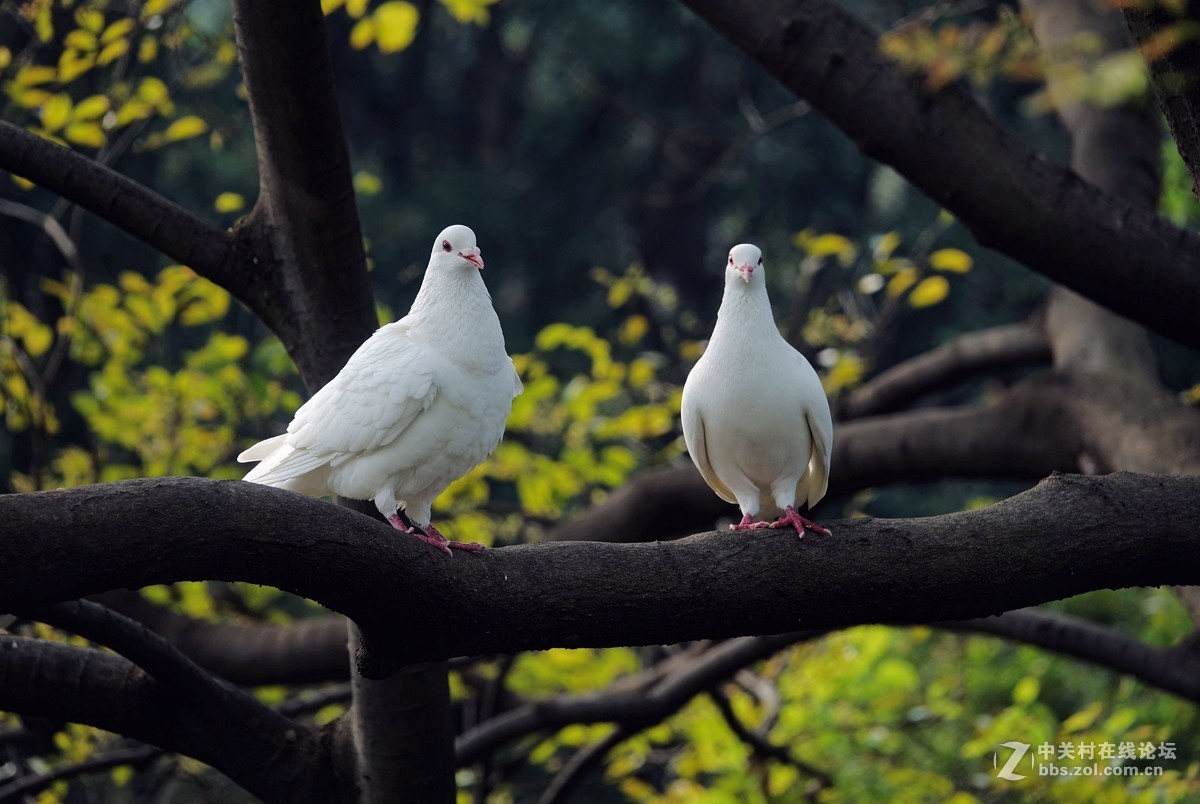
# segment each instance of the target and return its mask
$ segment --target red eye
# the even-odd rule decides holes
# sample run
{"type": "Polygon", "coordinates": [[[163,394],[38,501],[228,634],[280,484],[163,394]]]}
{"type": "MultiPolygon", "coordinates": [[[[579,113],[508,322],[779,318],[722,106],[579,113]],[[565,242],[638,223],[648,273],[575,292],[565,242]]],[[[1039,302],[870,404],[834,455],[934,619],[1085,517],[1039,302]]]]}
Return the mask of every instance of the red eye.
{"type": "Polygon", "coordinates": [[[443,240],[442,247],[445,252],[451,252],[452,248],[448,240],[443,240]]]}

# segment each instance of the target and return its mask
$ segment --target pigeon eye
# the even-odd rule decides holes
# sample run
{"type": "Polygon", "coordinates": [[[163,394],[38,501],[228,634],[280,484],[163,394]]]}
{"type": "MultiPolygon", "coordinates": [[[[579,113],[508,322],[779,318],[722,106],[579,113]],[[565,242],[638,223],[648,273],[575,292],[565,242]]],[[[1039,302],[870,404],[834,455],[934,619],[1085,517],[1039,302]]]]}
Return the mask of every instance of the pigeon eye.
{"type": "Polygon", "coordinates": [[[733,258],[731,253],[728,258],[729,264],[732,264],[733,262],[733,258]]]}
{"type": "Polygon", "coordinates": [[[762,265],[762,261],[761,257],[758,261],[758,265],[760,266],[762,265]]]}
{"type": "Polygon", "coordinates": [[[445,252],[451,252],[452,248],[448,240],[444,240],[442,243],[442,247],[445,252]]]}

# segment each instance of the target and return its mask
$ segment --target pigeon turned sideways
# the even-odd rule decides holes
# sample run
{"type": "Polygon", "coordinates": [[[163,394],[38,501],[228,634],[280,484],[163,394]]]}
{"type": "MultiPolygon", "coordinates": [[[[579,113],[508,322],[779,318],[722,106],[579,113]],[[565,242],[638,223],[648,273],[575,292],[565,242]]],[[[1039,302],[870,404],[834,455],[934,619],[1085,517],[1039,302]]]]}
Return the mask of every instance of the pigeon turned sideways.
{"type": "Polygon", "coordinates": [[[827,491],[832,439],[832,421],[828,402],[814,368],[778,332],[770,308],[760,250],[755,245],[741,244],[731,249],[725,269],[724,290],[716,324],[706,350],[688,375],[682,395],[682,426],[688,453],[710,487],[724,500],[739,505],[744,517],[732,530],[792,526],[802,538],[805,528],[828,535],[829,531],[799,515],[796,505],[814,506],[827,491]],[[756,521],[760,514],[777,515],[775,522],[756,521]]]}
{"type": "Polygon", "coordinates": [[[449,484],[481,463],[500,442],[513,399],[523,388],[505,348],[502,330],[481,275],[484,264],[472,229],[457,224],[438,234],[421,286],[407,317],[381,327],[355,351],[341,371],[297,411],[286,433],[255,444],[237,457],[240,462],[259,461],[244,480],[316,496],[334,494],[351,499],[370,500],[394,527],[414,535],[451,556],[451,549],[483,550],[482,544],[447,541],[431,524],[431,503],[449,484]]]}

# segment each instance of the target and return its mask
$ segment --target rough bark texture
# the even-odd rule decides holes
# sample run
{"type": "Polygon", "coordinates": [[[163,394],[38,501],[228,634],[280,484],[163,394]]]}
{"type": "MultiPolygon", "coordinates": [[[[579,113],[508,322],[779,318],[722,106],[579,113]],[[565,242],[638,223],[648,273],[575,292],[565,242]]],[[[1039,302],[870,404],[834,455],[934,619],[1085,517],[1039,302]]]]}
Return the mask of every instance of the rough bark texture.
{"type": "Polygon", "coordinates": [[[554,543],[496,549],[450,561],[415,540],[398,538],[387,526],[335,506],[252,484],[186,479],[137,480],[75,489],[0,497],[0,517],[8,526],[0,550],[0,567],[11,568],[0,585],[0,610],[26,609],[107,589],[199,578],[249,581],[291,590],[347,615],[371,637],[358,656],[365,675],[385,675],[404,664],[492,652],[563,647],[655,644],[876,622],[903,623],[987,615],[1101,588],[1195,582],[1200,552],[1192,527],[1200,513],[1200,478],[1118,474],[1103,477],[1053,476],[1030,491],[984,509],[918,520],[855,520],[833,523],[834,538],[797,538],[793,532],[708,533],[673,542],[644,544],[554,543]],[[130,530],[120,515],[132,504],[162,512],[154,521],[130,530]],[[439,628],[431,629],[417,611],[438,611],[439,628]]]}
{"type": "Polygon", "coordinates": [[[1200,196],[1200,70],[1200,43],[1195,34],[1195,27],[1200,21],[1200,3],[1191,0],[1182,5],[1182,13],[1176,13],[1165,3],[1121,3],[1129,30],[1138,46],[1143,48],[1149,63],[1151,78],[1161,108],[1168,122],[1174,140],[1191,176],[1194,191],[1200,196]],[[1171,47],[1162,48],[1168,41],[1171,47]]]}
{"type": "Polygon", "coordinates": [[[850,14],[825,0],[682,0],[689,7],[850,136],[863,152],[889,165],[956,216],[983,245],[1001,250],[1042,274],[1181,343],[1198,347],[1200,338],[1190,300],[1200,298],[1200,238],[1119,197],[1105,194],[1073,173],[1052,163],[989,115],[968,93],[952,85],[930,94],[919,75],[907,75],[878,50],[877,33],[850,14]]]}

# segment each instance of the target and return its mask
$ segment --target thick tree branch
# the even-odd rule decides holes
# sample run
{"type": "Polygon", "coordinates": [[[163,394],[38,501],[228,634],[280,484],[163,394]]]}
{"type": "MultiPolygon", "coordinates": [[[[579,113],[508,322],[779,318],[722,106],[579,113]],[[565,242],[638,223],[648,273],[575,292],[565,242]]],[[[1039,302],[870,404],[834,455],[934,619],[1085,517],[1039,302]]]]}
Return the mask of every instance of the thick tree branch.
{"type": "Polygon", "coordinates": [[[466,655],[529,649],[665,643],[867,623],[923,622],[984,616],[1101,588],[1194,583],[1200,550],[1191,525],[1200,517],[1200,478],[1120,474],[1101,477],[1054,476],[1036,488],[984,509],[916,520],[855,520],[833,523],[835,537],[797,539],[794,533],[703,534],[671,543],[636,544],[556,543],[508,547],[448,560],[413,539],[399,539],[387,526],[321,501],[237,481],[154,479],[0,497],[0,518],[7,532],[0,548],[0,610],[24,609],[109,589],[189,579],[240,580],[277,586],[316,600],[353,618],[373,640],[360,657],[368,674],[385,675],[401,664],[466,655]],[[413,611],[438,610],[441,627],[432,631],[413,611]],[[155,510],[156,514],[130,528],[129,510],[155,510]],[[1097,533],[1109,538],[1110,549],[1094,550],[1097,533]]]}
{"type": "Polygon", "coordinates": [[[1192,0],[1184,5],[1184,14],[1178,14],[1167,3],[1125,3],[1121,5],[1129,31],[1147,59],[1153,86],[1177,147],[1186,165],[1193,182],[1193,191],[1200,195],[1200,82],[1197,67],[1200,62],[1200,43],[1193,32],[1200,17],[1200,5],[1192,0]],[[1161,49],[1168,42],[1170,47],[1161,49]]]}
{"type": "Polygon", "coordinates": [[[256,266],[244,280],[252,284],[251,294],[258,302],[253,308],[284,342],[310,389],[315,390],[332,377],[358,345],[369,335],[376,322],[347,150],[336,98],[323,14],[318,0],[234,0],[234,19],[241,62],[248,93],[258,155],[260,197],[241,230],[267,264],[256,266]]]}
{"type": "Polygon", "coordinates": [[[848,134],[865,153],[895,168],[926,194],[955,214],[983,245],[1000,250],[1046,276],[1115,311],[1191,347],[1200,346],[1200,331],[1194,326],[1194,300],[1200,297],[1200,238],[1120,198],[1104,194],[1068,170],[1052,164],[987,113],[967,92],[953,85],[931,94],[921,76],[906,74],[879,51],[877,32],[827,0],[682,0],[688,6],[848,134]]]}
{"type": "Polygon", "coordinates": [[[1032,609],[1022,609],[991,617],[957,622],[937,623],[938,627],[993,635],[1040,647],[1087,661],[1111,671],[1127,674],[1143,682],[1195,702],[1200,702],[1200,660],[1179,647],[1157,648],[1113,629],[1065,615],[1032,609]]]}
{"type": "Polygon", "coordinates": [[[139,593],[126,590],[114,590],[92,598],[112,609],[141,623],[151,630],[161,635],[198,665],[232,683],[244,686],[271,684],[305,684],[344,680],[349,676],[346,625],[344,618],[332,615],[298,620],[283,626],[261,623],[210,622],[175,613],[145,600],[139,593]]]}
{"type": "Polygon", "coordinates": [[[15,636],[0,636],[0,710],[88,724],[205,761],[256,795],[270,801],[344,801],[344,793],[337,785],[339,776],[321,736],[295,724],[275,733],[259,733],[231,715],[227,707],[212,708],[209,701],[198,701],[154,679],[122,657],[108,652],[15,636]]]}
{"type": "Polygon", "coordinates": [[[952,386],[985,370],[1027,364],[1048,363],[1052,355],[1044,333],[1029,321],[964,334],[939,347],[900,363],[881,373],[840,400],[836,406],[841,421],[895,411],[923,396],[952,386]]]}
{"type": "Polygon", "coordinates": [[[0,168],[25,178],[81,206],[222,286],[230,286],[233,248],[233,239],[225,232],[205,222],[178,205],[99,162],[8,122],[0,120],[0,168]]]}

